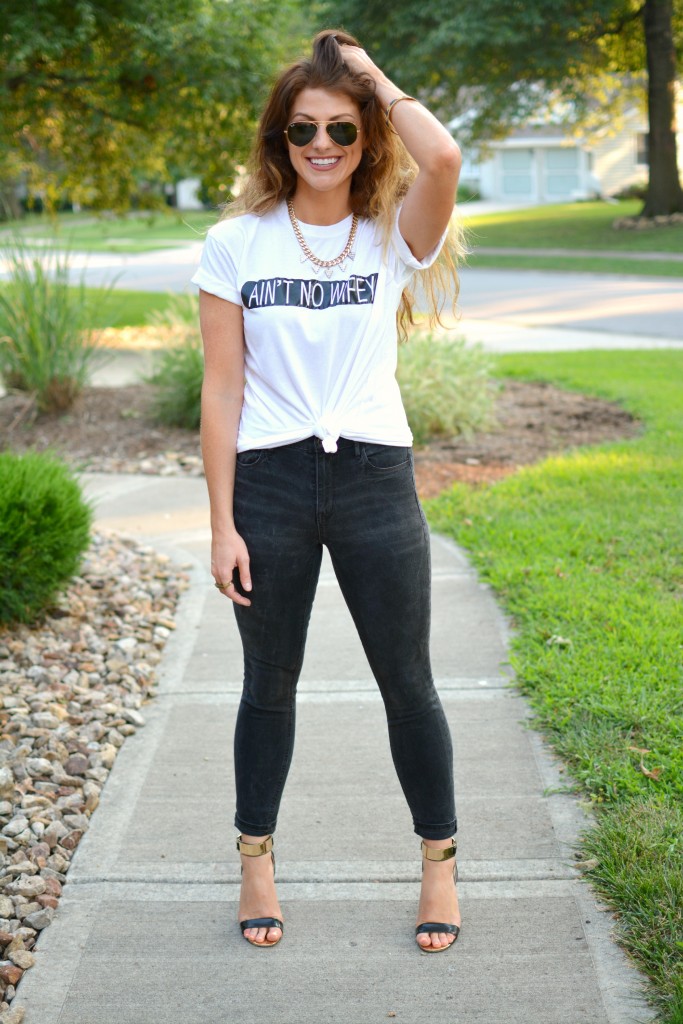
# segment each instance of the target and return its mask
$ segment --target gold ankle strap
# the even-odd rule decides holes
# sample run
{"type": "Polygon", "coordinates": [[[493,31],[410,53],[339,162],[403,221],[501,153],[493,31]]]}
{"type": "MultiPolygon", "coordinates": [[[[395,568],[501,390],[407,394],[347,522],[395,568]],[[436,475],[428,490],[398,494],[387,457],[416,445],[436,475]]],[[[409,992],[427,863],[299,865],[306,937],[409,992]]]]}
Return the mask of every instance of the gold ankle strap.
{"type": "Polygon", "coordinates": [[[271,835],[261,842],[253,844],[242,842],[240,835],[237,839],[236,846],[238,851],[247,856],[260,856],[268,853],[272,850],[273,844],[273,836],[271,835]]]}
{"type": "Polygon", "coordinates": [[[455,857],[457,849],[457,844],[455,839],[451,840],[452,845],[446,848],[438,849],[427,847],[423,839],[421,846],[424,858],[431,861],[444,861],[455,857]]]}

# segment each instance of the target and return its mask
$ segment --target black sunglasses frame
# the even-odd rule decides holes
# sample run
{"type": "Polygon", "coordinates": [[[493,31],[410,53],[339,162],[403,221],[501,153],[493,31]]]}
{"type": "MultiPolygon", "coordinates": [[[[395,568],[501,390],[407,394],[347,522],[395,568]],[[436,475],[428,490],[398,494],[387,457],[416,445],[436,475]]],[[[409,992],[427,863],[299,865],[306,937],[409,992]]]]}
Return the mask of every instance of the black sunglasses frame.
{"type": "Polygon", "coordinates": [[[302,148],[309,144],[315,139],[318,129],[321,125],[325,126],[327,133],[331,140],[337,145],[346,148],[354,144],[358,136],[359,128],[354,122],[346,121],[322,121],[318,122],[310,121],[292,122],[284,131],[284,133],[290,143],[298,148],[302,148]],[[306,128],[314,128],[313,134],[309,138],[304,141],[298,142],[290,136],[290,130],[300,126],[306,126],[306,128]],[[353,138],[349,141],[342,141],[333,134],[335,127],[339,127],[346,134],[349,128],[353,128],[353,138]]]}

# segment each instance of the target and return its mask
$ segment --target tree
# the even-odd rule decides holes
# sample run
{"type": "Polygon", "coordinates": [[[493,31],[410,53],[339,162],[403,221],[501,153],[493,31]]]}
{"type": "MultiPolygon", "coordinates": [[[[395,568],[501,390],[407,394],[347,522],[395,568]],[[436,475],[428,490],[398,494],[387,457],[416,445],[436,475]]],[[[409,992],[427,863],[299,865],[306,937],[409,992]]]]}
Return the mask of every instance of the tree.
{"type": "Polygon", "coordinates": [[[227,191],[235,165],[245,159],[255,115],[275,66],[296,42],[297,14],[288,0],[122,0],[10,0],[3,6],[0,59],[0,184],[8,195],[19,179],[53,206],[64,196],[93,207],[125,211],[134,195],[142,205],[160,202],[159,192],[149,192],[149,183],[168,180],[174,167],[182,174],[195,174],[227,191]]]}
{"type": "Polygon", "coordinates": [[[683,211],[683,191],[681,187],[677,162],[675,94],[677,82],[676,55],[673,33],[673,0],[646,0],[643,13],[647,58],[648,80],[649,152],[649,180],[647,196],[643,214],[647,216],[683,211]]]}
{"type": "Polygon", "coordinates": [[[340,23],[355,34],[403,88],[423,96],[447,121],[458,115],[472,115],[464,129],[471,141],[504,137],[514,125],[546,108],[549,98],[568,106],[575,121],[595,117],[591,100],[601,92],[606,103],[602,113],[609,117],[629,97],[647,101],[650,127],[650,177],[644,215],[683,211],[683,198],[676,158],[675,119],[676,62],[683,48],[683,0],[508,0],[461,0],[455,6],[447,0],[395,0],[388,6],[363,0],[324,0],[329,23],[340,23]]]}

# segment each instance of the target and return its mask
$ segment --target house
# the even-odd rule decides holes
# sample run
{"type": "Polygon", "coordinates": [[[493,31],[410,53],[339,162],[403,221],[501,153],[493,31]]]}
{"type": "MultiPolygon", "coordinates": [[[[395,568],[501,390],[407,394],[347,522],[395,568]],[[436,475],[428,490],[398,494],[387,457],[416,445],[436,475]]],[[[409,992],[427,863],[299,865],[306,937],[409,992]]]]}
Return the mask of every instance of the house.
{"type": "MultiPolygon", "coordinates": [[[[632,108],[626,111],[615,129],[600,129],[578,138],[560,124],[554,124],[549,117],[545,123],[535,122],[516,127],[504,140],[488,143],[482,150],[464,151],[461,183],[476,191],[482,199],[529,204],[551,203],[618,194],[630,186],[646,184],[648,175],[648,126],[645,112],[632,108]]],[[[683,168],[683,96],[680,97],[678,117],[678,141],[679,167],[683,168]]]]}

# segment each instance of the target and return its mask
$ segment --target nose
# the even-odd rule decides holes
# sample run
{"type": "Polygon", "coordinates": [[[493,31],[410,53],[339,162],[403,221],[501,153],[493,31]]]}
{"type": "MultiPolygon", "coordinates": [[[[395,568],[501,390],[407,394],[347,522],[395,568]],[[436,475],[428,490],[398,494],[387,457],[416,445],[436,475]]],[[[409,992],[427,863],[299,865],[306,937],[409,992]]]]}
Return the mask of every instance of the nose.
{"type": "Polygon", "coordinates": [[[316,134],[311,144],[315,146],[316,149],[322,149],[329,148],[330,145],[333,145],[332,141],[328,133],[326,124],[322,123],[317,125],[316,134]]]}

